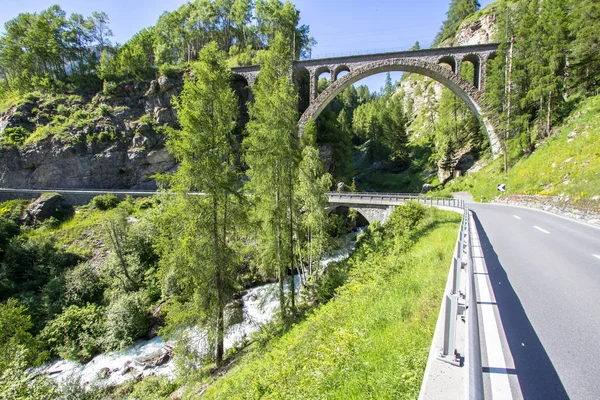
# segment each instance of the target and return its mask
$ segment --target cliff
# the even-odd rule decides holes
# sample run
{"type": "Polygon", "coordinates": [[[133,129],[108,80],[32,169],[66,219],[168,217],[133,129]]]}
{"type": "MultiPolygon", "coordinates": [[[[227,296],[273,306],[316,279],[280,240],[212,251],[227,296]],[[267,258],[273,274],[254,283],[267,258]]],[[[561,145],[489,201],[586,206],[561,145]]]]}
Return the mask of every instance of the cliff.
{"type": "Polygon", "coordinates": [[[105,189],[128,188],[155,188],[152,175],[169,171],[176,167],[175,159],[165,150],[162,127],[176,125],[176,117],[171,107],[171,99],[182,89],[182,78],[172,79],[162,77],[152,82],[123,84],[113,89],[114,95],[99,94],[91,99],[85,99],[78,96],[46,96],[29,94],[23,102],[0,115],[0,187],[42,188],[101,188],[105,189]],[[23,143],[13,144],[15,134],[23,143]]]}

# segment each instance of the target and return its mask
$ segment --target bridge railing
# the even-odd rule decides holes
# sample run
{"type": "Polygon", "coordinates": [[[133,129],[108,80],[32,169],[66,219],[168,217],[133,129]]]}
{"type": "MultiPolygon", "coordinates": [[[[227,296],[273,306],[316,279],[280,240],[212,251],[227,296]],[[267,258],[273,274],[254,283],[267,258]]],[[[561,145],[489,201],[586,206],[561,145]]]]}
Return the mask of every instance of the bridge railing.
{"type": "Polygon", "coordinates": [[[394,205],[398,205],[408,201],[416,201],[426,205],[456,208],[462,209],[465,205],[463,200],[447,198],[427,196],[419,194],[376,193],[362,193],[340,192],[330,192],[328,195],[330,203],[353,204],[394,205]]]}

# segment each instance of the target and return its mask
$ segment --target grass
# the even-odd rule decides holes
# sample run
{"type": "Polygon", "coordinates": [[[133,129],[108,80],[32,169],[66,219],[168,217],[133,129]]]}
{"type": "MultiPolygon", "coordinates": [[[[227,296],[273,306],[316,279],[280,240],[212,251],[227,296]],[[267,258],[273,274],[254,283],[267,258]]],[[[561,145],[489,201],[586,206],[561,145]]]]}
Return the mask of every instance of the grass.
{"type": "Polygon", "coordinates": [[[348,282],[341,288],[334,299],[320,308],[282,337],[274,339],[265,350],[259,349],[241,359],[238,365],[211,386],[202,398],[213,399],[295,399],[306,398],[341,399],[413,399],[418,397],[453,248],[460,215],[430,209],[426,222],[421,225],[416,243],[406,251],[398,253],[388,237],[383,246],[374,246],[372,239],[363,244],[351,259],[352,268],[348,282]]]}
{"type": "Polygon", "coordinates": [[[77,208],[75,213],[65,221],[59,224],[43,225],[28,232],[28,236],[32,238],[43,237],[51,237],[58,248],[81,256],[85,258],[91,257],[94,249],[99,247],[102,236],[101,225],[107,212],[94,209],[88,205],[77,208]]]}
{"type": "Polygon", "coordinates": [[[600,95],[585,100],[565,123],[559,128],[559,132],[546,140],[528,157],[522,159],[509,169],[508,173],[503,172],[502,158],[492,161],[484,168],[477,173],[456,179],[441,192],[447,194],[452,192],[465,191],[470,192],[477,201],[488,201],[498,197],[497,185],[505,182],[507,189],[506,194],[551,195],[559,195],[568,197],[570,201],[576,203],[581,200],[590,199],[600,195],[600,95]]]}
{"type": "MultiPolygon", "coordinates": [[[[93,251],[101,251],[104,247],[103,239],[104,235],[102,225],[106,218],[110,210],[100,210],[93,207],[91,202],[90,204],[77,207],[71,216],[57,223],[43,223],[40,227],[28,231],[27,235],[32,238],[41,237],[51,237],[56,245],[58,247],[68,252],[76,254],[85,258],[89,258],[93,256],[93,251]]],[[[130,198],[119,203],[117,207],[121,207],[127,210],[129,214],[140,217],[146,212],[145,209],[151,206],[152,199],[141,198],[139,199],[130,198]]],[[[0,203],[0,212],[2,205],[7,203],[0,203]]]]}
{"type": "Polygon", "coordinates": [[[60,139],[64,144],[74,144],[88,142],[100,142],[106,144],[119,139],[124,135],[117,130],[117,125],[113,120],[113,116],[125,110],[123,106],[114,108],[102,103],[98,105],[94,102],[85,103],[80,96],[29,94],[23,98],[13,96],[0,102],[0,109],[4,108],[8,109],[9,105],[16,105],[25,101],[35,104],[29,118],[32,126],[27,126],[26,136],[17,141],[4,140],[1,144],[5,147],[15,145],[22,147],[37,143],[49,137],[60,139]],[[48,123],[40,124],[33,121],[42,119],[48,123]]]}

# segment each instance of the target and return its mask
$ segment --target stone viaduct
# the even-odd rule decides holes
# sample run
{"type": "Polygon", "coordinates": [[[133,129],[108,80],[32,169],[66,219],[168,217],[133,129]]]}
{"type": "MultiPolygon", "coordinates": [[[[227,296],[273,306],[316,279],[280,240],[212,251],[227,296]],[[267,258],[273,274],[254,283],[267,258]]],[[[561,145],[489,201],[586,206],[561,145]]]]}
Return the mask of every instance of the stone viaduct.
{"type": "MultiPolygon", "coordinates": [[[[486,86],[487,66],[489,59],[494,57],[498,48],[498,44],[488,44],[386,53],[296,61],[293,65],[293,79],[299,90],[301,81],[308,79],[309,84],[307,104],[299,121],[300,132],[310,118],[316,119],[329,103],[348,86],[368,76],[383,72],[400,71],[420,74],[432,78],[445,86],[465,102],[478,118],[487,133],[494,155],[498,156],[501,152],[501,146],[495,127],[496,116],[485,107],[484,96],[486,86]],[[319,95],[317,87],[319,77],[324,73],[330,74],[330,85],[319,95]],[[461,72],[462,65],[467,62],[474,66],[474,74],[472,82],[462,77],[461,72]]],[[[245,82],[246,86],[252,87],[258,78],[260,66],[233,67],[234,78],[245,82]]]]}

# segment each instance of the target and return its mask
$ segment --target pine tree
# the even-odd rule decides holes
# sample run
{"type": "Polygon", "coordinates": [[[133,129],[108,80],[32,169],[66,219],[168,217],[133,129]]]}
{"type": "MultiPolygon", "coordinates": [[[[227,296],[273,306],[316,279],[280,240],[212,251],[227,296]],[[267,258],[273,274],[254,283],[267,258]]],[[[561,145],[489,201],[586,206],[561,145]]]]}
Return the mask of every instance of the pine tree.
{"type": "Polygon", "coordinates": [[[570,32],[574,39],[571,44],[570,48],[569,67],[569,73],[570,87],[581,91],[585,94],[596,94],[600,83],[600,3],[596,0],[571,0],[571,19],[569,27],[570,32]]]}
{"type": "Polygon", "coordinates": [[[216,43],[212,42],[200,51],[200,61],[194,64],[192,77],[186,79],[183,91],[175,106],[182,129],[168,133],[167,147],[179,163],[179,168],[172,176],[165,179],[172,190],[180,194],[171,209],[175,216],[166,211],[163,221],[163,234],[159,246],[163,254],[161,260],[164,271],[165,285],[173,287],[174,302],[168,317],[169,325],[174,329],[184,324],[199,324],[206,327],[214,341],[215,359],[219,365],[224,355],[223,341],[225,332],[224,307],[232,300],[236,283],[236,253],[232,247],[236,228],[241,222],[242,208],[237,205],[239,177],[233,166],[233,131],[236,125],[237,101],[230,86],[231,72],[227,64],[225,53],[219,50],[216,43]],[[204,196],[189,196],[188,192],[204,192],[204,196]]]}
{"type": "Polygon", "coordinates": [[[304,129],[302,157],[299,167],[299,173],[297,193],[298,202],[302,207],[301,225],[306,239],[305,252],[308,262],[308,269],[304,275],[309,275],[305,281],[315,277],[317,270],[313,268],[328,246],[326,206],[328,202],[327,194],[333,183],[331,175],[325,172],[319,151],[316,147],[316,123],[311,118],[304,129]]]}
{"type": "MultiPolygon", "coordinates": [[[[277,33],[269,51],[262,54],[261,67],[261,77],[255,88],[255,102],[249,109],[250,121],[247,126],[248,135],[244,142],[246,151],[245,160],[249,168],[248,173],[250,180],[248,188],[254,202],[253,219],[259,227],[258,237],[260,253],[259,260],[265,274],[276,274],[279,284],[280,311],[282,319],[286,319],[286,307],[284,281],[294,264],[294,231],[297,208],[294,198],[300,155],[300,146],[297,127],[297,96],[290,80],[289,42],[277,33]]],[[[294,308],[294,283],[291,279],[291,307],[294,308]]]]}
{"type": "Polygon", "coordinates": [[[448,39],[454,37],[460,25],[465,18],[479,10],[480,5],[478,0],[451,0],[449,9],[446,15],[446,19],[436,37],[433,44],[434,47],[439,45],[448,39]]]}

